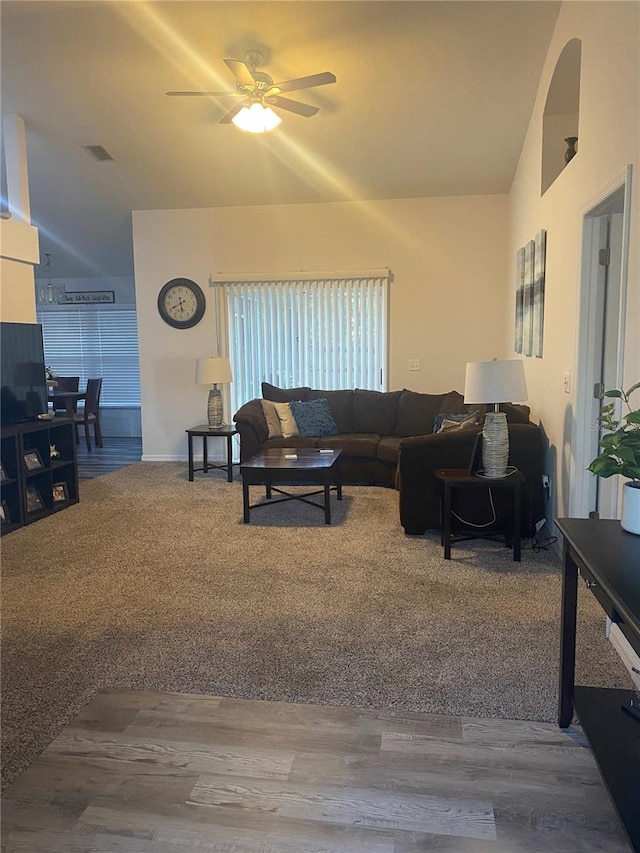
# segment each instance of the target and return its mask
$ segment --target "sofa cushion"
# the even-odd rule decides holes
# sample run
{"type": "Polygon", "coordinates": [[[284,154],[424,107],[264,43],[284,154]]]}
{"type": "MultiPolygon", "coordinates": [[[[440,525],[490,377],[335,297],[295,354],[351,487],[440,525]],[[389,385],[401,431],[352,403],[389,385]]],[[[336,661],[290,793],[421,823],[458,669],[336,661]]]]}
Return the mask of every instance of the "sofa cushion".
{"type": "Polygon", "coordinates": [[[530,422],[530,407],[523,404],[504,403],[500,405],[500,410],[505,412],[507,416],[507,422],[511,424],[525,424],[530,422]]]}
{"type": "Polygon", "coordinates": [[[464,403],[464,396],[453,389],[445,395],[440,408],[440,412],[448,412],[458,414],[471,410],[469,405],[464,403]]]}
{"type": "Polygon", "coordinates": [[[293,401],[289,404],[294,417],[301,437],[318,437],[338,434],[338,430],[326,397],[304,402],[293,401]]]}
{"type": "MultiPolygon", "coordinates": [[[[524,404],[502,403],[499,406],[499,411],[507,413],[507,424],[525,424],[530,423],[529,417],[530,415],[530,408],[524,404]]],[[[493,406],[489,404],[484,404],[473,407],[479,411],[479,422],[484,425],[484,417],[487,411],[493,411],[493,406]]]]}
{"type": "Polygon", "coordinates": [[[281,402],[300,401],[309,399],[309,394],[312,388],[305,386],[288,389],[283,389],[266,382],[262,382],[262,398],[275,402],[281,402]]]}
{"type": "Polygon", "coordinates": [[[478,423],[479,413],[477,409],[471,412],[465,412],[460,414],[447,412],[440,413],[435,417],[433,433],[443,432],[449,429],[461,429],[473,427],[478,423]]]}
{"type": "Polygon", "coordinates": [[[336,449],[341,449],[346,456],[359,457],[364,457],[370,459],[375,459],[377,455],[377,449],[380,438],[378,434],[362,434],[350,433],[318,438],[317,442],[317,446],[321,448],[336,449]]]}
{"type": "Polygon", "coordinates": [[[397,417],[393,434],[401,436],[424,435],[432,433],[435,416],[441,411],[441,405],[448,395],[444,394],[435,395],[419,393],[404,388],[400,393],[397,417]]]}
{"type": "Polygon", "coordinates": [[[234,416],[234,421],[240,426],[245,425],[254,431],[258,442],[264,442],[268,437],[268,430],[260,399],[254,399],[244,404],[234,416]]]}
{"type": "Polygon", "coordinates": [[[349,433],[354,431],[353,426],[353,391],[348,389],[344,390],[314,390],[309,393],[309,400],[315,400],[323,398],[327,399],[328,403],[339,433],[349,433]]]}
{"type": "Polygon", "coordinates": [[[260,401],[268,431],[268,438],[282,437],[282,428],[279,416],[274,402],[266,400],[262,400],[260,401]]]}
{"type": "Polygon", "coordinates": [[[296,421],[291,409],[291,404],[286,402],[278,403],[274,402],[273,404],[280,422],[282,438],[299,437],[299,432],[296,421]]]}
{"type": "Polygon", "coordinates": [[[399,449],[401,443],[404,439],[400,436],[382,436],[380,439],[377,450],[377,458],[395,465],[398,461],[399,449]]]}
{"type": "Polygon", "coordinates": [[[318,442],[318,438],[309,438],[291,437],[287,438],[281,437],[267,440],[261,444],[260,449],[277,448],[307,448],[316,447],[318,442]]]}
{"type": "Polygon", "coordinates": [[[388,392],[382,392],[369,390],[355,389],[353,397],[353,432],[360,433],[376,433],[380,435],[388,435],[393,433],[397,415],[398,402],[400,395],[400,391],[388,392]]]}

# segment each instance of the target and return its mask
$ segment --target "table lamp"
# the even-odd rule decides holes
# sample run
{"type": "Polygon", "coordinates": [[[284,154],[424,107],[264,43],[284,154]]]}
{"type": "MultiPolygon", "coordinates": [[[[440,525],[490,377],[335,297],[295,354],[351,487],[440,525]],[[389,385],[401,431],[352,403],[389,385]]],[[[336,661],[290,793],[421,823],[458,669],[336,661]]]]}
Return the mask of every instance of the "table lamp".
{"type": "Polygon", "coordinates": [[[197,359],[196,370],[196,384],[211,384],[212,387],[209,392],[207,413],[209,427],[220,428],[224,423],[222,395],[217,385],[223,383],[232,383],[232,376],[229,357],[215,357],[197,359]]]}
{"type": "Polygon", "coordinates": [[[494,404],[494,411],[486,412],[482,438],[482,460],[484,477],[501,478],[506,477],[509,452],[509,435],[506,414],[499,411],[499,403],[527,400],[527,392],[523,361],[519,359],[499,361],[495,359],[491,361],[467,363],[466,369],[464,399],[465,403],[480,404],[494,404]]]}

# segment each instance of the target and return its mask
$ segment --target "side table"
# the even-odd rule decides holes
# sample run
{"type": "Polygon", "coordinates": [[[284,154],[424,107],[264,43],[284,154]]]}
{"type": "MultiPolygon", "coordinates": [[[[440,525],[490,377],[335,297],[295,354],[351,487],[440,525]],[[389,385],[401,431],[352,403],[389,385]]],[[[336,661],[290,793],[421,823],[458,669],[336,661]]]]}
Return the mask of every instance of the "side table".
{"type": "MultiPolygon", "coordinates": [[[[521,520],[521,490],[526,478],[522,472],[516,471],[503,478],[489,479],[472,474],[466,469],[440,469],[435,471],[435,477],[443,483],[442,540],[444,547],[444,559],[451,560],[451,537],[452,491],[458,488],[511,489],[513,493],[513,504],[510,527],[506,531],[506,541],[512,540],[513,546],[513,561],[521,562],[521,536],[520,532],[521,520]]],[[[470,532],[465,538],[479,538],[483,533],[470,532]]]]}
{"type": "Polygon", "coordinates": [[[202,424],[186,430],[188,437],[188,480],[193,483],[195,471],[202,471],[206,473],[211,469],[217,469],[226,470],[228,483],[233,481],[233,458],[232,437],[239,432],[234,426],[225,424],[219,427],[211,427],[206,424],[202,424]],[[208,453],[207,438],[212,437],[226,437],[226,447],[227,451],[226,464],[222,465],[212,463],[208,461],[208,453]],[[194,468],[193,449],[193,440],[194,436],[201,436],[203,440],[203,468],[194,468]]]}

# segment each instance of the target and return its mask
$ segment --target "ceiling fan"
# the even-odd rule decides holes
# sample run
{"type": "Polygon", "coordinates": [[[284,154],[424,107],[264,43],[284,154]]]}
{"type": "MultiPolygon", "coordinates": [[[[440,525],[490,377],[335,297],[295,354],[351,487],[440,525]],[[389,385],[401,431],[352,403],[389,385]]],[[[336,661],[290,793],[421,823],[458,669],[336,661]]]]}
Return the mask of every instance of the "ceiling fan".
{"type": "Polygon", "coordinates": [[[257,69],[263,62],[263,55],[258,51],[248,51],[244,61],[230,58],[223,60],[236,78],[236,92],[196,91],[172,91],[165,93],[170,96],[213,96],[219,98],[229,97],[239,99],[237,103],[220,119],[219,123],[226,124],[233,122],[244,129],[259,132],[270,129],[280,123],[280,118],[269,108],[274,107],[292,112],[305,117],[311,117],[318,112],[320,108],[282,96],[281,94],[336,82],[336,76],[330,72],[324,72],[282,82],[276,84],[270,75],[257,69]],[[248,115],[251,113],[261,123],[268,126],[251,127],[248,115]]]}

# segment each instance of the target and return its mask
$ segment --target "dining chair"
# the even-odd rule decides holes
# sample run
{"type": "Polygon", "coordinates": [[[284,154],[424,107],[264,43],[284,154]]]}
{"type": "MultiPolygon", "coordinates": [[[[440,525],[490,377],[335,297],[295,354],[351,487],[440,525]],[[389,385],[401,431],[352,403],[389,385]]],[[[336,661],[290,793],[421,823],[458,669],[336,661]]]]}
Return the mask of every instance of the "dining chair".
{"type": "Polygon", "coordinates": [[[99,406],[102,383],[102,378],[87,379],[86,393],[83,409],[74,414],[74,418],[76,429],[76,442],[79,443],[79,426],[84,425],[85,436],[88,452],[92,451],[89,428],[92,423],[94,430],[94,438],[97,447],[103,447],[103,443],[100,425],[99,412],[99,406]]]}
{"type": "MultiPolygon", "coordinates": [[[[79,389],[79,376],[58,376],[56,379],[56,385],[53,392],[54,396],[56,392],[65,392],[70,391],[77,392],[79,389]]],[[[63,401],[56,401],[54,398],[53,405],[54,412],[66,414],[66,403],[63,401]]],[[[73,403],[73,408],[74,414],[77,410],[77,403],[73,403]]]]}

